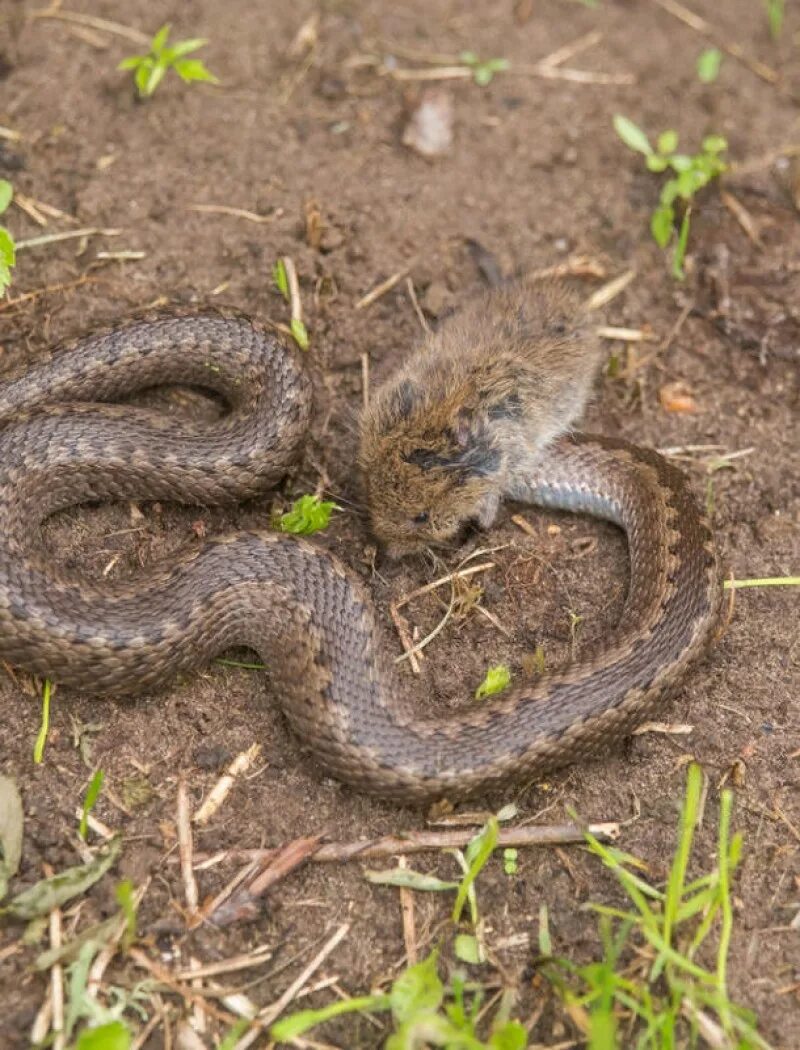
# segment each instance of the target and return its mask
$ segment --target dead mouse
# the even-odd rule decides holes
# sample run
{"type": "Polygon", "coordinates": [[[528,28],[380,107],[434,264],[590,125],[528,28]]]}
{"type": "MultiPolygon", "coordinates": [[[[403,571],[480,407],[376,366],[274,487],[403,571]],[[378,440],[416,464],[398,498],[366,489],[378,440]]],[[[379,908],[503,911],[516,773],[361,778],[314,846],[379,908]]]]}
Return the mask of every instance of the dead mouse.
{"type": "Polygon", "coordinates": [[[570,427],[583,411],[599,363],[600,347],[576,298],[561,285],[520,280],[488,291],[444,323],[377,392],[361,420],[359,459],[373,534],[391,556],[395,557],[454,541],[464,524],[474,519],[484,528],[492,524],[508,486],[510,468],[527,460],[570,427]]]}

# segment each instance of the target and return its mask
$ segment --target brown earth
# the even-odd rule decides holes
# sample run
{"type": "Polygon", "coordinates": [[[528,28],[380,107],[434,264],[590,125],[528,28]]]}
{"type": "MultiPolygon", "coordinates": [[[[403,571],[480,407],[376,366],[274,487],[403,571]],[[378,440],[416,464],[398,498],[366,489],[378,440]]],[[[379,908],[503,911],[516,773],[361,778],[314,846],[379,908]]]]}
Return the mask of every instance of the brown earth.
{"type": "MultiPolygon", "coordinates": [[[[222,82],[219,88],[165,81],[150,103],[138,104],[116,63],[139,47],[114,33],[55,19],[31,19],[35,6],[0,2],[0,124],[22,136],[0,139],[0,172],[22,194],[56,207],[85,225],[122,232],[20,251],[9,300],[0,305],[2,369],[37,357],[48,345],[154,304],[231,304],[258,317],[286,322],[286,308],[272,287],[271,267],[280,254],[296,260],[310,335],[317,404],[307,457],[276,501],[325,485],[346,509],[320,540],[368,580],[387,626],[390,600],[435,576],[425,562],[371,568],[370,539],[357,512],[353,421],[362,399],[362,355],[369,354],[372,384],[387,375],[421,335],[405,280],[363,311],[353,306],[367,290],[405,267],[431,323],[481,286],[467,238],[491,251],[505,271],[549,266],[583,254],[601,262],[609,278],[634,267],[634,281],[603,312],[603,323],[651,330],[653,342],[607,346],[630,369],[600,382],[587,426],[655,447],[714,445],[684,461],[700,499],[710,498],[723,561],[737,577],[782,576],[800,571],[800,463],[797,427],[800,240],[787,145],[797,141],[800,68],[791,16],[779,44],[770,40],[762,5],[749,0],[693,4],[728,39],[780,72],[774,85],[728,55],[716,84],[701,85],[694,66],[706,39],[650,1],[610,0],[594,10],[566,0],[514,4],[332,0],[319,4],[80,2],[71,7],[147,31],[172,20],[175,38],[208,36],[203,57],[222,82]],[[615,112],[625,113],[653,133],[674,126],[689,147],[711,131],[727,136],[736,166],[725,185],[755,224],[752,238],[714,189],[695,208],[688,280],[677,284],[647,228],[659,185],[611,131],[615,112]],[[420,52],[508,57],[513,67],[485,88],[454,80],[455,141],[433,164],[399,142],[412,89],[356,58],[395,54],[398,67],[414,66],[400,47],[420,52]],[[575,83],[518,71],[595,29],[603,39],[566,63],[593,72],[630,73],[636,84],[575,83]],[[697,406],[693,414],[665,411],[658,392],[676,380],[688,385],[697,406]],[[310,54],[287,53],[298,28],[318,9],[318,42],[310,54]],[[320,247],[309,245],[303,214],[315,200],[325,226],[320,247]],[[268,221],[190,210],[193,204],[227,205],[266,215],[268,221]],[[749,451],[710,474],[713,455],[749,451]],[[101,251],[144,253],[129,261],[99,259],[101,251]]],[[[320,971],[355,994],[396,973],[405,956],[397,892],[368,885],[361,864],[304,866],[275,887],[255,921],[185,933],[174,834],[178,775],[184,771],[196,807],[232,756],[258,741],[264,756],[194,843],[198,851],[280,844],[316,832],[341,842],[424,825],[422,814],[370,800],[323,776],[288,732],[260,674],[218,666],[133,703],[57,693],[44,763],[31,763],[40,714],[36,683],[10,670],[0,678],[0,762],[22,790],[26,818],[23,861],[15,889],[77,862],[74,813],[93,767],[107,775],[95,815],[126,836],[119,874],[151,882],[140,911],[140,933],[166,965],[216,961],[266,942],[274,957],[240,981],[259,1004],[275,1000],[339,923],[351,930],[320,971]]],[[[621,845],[645,859],[656,882],[666,873],[689,753],[708,774],[708,796],[694,861],[698,872],[712,865],[720,785],[737,770],[735,825],[745,836],[730,966],[731,994],[758,1012],[764,1036],[783,1049],[800,1046],[800,849],[797,589],[740,591],[728,630],[662,718],[694,727],[688,736],[646,734],[588,765],[486,803],[518,802],[522,818],[560,823],[572,806],[587,820],[625,820],[621,845]]],[[[578,644],[613,628],[625,591],[625,544],[612,527],[522,508],[536,535],[526,535],[505,516],[497,531],[470,544],[504,545],[481,580],[492,621],[475,613],[451,623],[429,648],[416,694],[443,706],[470,694],[489,663],[504,660],[521,676],[523,658],[541,643],[550,667],[569,657],[572,612],[581,617],[578,644]]],[[[518,876],[509,880],[496,858],[480,877],[480,901],[503,975],[519,984],[518,1017],[544,1006],[532,1037],[547,1046],[576,1032],[532,972],[539,907],[547,903],[556,950],[586,960],[597,948],[595,919],[579,906],[588,900],[621,903],[615,881],[584,851],[521,850],[518,876]]],[[[47,540],[63,564],[100,576],[140,572],[165,553],[225,527],[264,524],[274,501],[228,512],[145,506],[135,522],[128,507],[82,508],[47,525],[47,540]]],[[[22,1047],[47,988],[12,925],[0,933],[0,1047],[22,1047]]],[[[356,1016],[328,1025],[320,1037],[346,1047],[379,1046],[383,1032],[356,1016]]],[[[439,896],[416,896],[420,943],[446,920],[447,903],[439,896]]],[[[114,911],[111,876],[87,894],[80,927],[114,911]]],[[[18,239],[75,227],[57,216],[43,229],[14,207],[4,218],[18,239]]],[[[230,861],[198,875],[201,897],[215,894],[239,869],[230,861]]],[[[428,597],[405,610],[423,633],[441,618],[441,602],[428,597]]],[[[425,854],[414,865],[453,878],[453,860],[425,854]]],[[[142,973],[120,969],[113,978],[131,981],[142,973]]]]}

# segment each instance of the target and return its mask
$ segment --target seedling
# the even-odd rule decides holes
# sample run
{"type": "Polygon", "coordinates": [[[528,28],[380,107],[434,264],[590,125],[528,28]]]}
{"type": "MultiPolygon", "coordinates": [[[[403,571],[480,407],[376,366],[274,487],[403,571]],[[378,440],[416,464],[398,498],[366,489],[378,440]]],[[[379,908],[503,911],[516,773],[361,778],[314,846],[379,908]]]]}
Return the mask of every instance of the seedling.
{"type": "Polygon", "coordinates": [[[511,680],[511,671],[506,665],[500,664],[489,667],[483,680],[476,690],[475,695],[475,700],[480,700],[500,692],[507,688],[511,680]]]}
{"type": "Polygon", "coordinates": [[[42,764],[47,738],[49,732],[50,714],[50,705],[52,693],[52,684],[49,679],[45,679],[43,687],[42,698],[42,706],[40,726],[35,743],[33,756],[35,764],[42,764]]]}
{"type": "MultiPolygon", "coordinates": [[[[4,295],[6,288],[11,284],[11,269],[15,266],[16,256],[16,248],[14,238],[4,226],[0,226],[0,296],[4,295]]],[[[6,211],[13,197],[13,187],[7,180],[0,179],[0,216],[6,211]]]]}
{"type": "Polygon", "coordinates": [[[783,27],[785,8],[785,0],[766,0],[767,13],[771,34],[774,40],[778,40],[781,35],[783,27]]]}
{"type": "Polygon", "coordinates": [[[307,350],[309,346],[309,339],[307,330],[300,314],[301,312],[298,281],[293,264],[288,260],[288,264],[291,269],[291,275],[283,258],[278,258],[273,267],[273,277],[275,285],[285,300],[290,304],[292,311],[290,323],[290,330],[295,341],[302,350],[307,350]]]}
{"type": "Polygon", "coordinates": [[[660,134],[654,150],[645,132],[623,115],[615,115],[614,127],[622,141],[632,150],[645,155],[648,171],[661,173],[670,169],[676,174],[664,182],[657,207],[652,214],[650,226],[653,237],[660,247],[665,248],[674,236],[677,200],[683,202],[683,211],[672,262],[672,273],[678,279],[684,279],[683,265],[689,233],[692,201],[699,191],[728,169],[721,155],[727,148],[727,141],[720,135],[710,135],[703,139],[701,151],[693,155],[676,152],[679,140],[677,132],[668,129],[660,134]]]}
{"type": "Polygon", "coordinates": [[[279,531],[300,535],[310,535],[327,527],[333,510],[339,509],[336,503],[332,501],[322,501],[316,496],[307,493],[293,503],[291,510],[281,515],[278,521],[279,531]]]}
{"type": "Polygon", "coordinates": [[[480,86],[487,86],[492,80],[496,73],[508,70],[511,64],[509,60],[502,58],[493,58],[482,61],[475,52],[465,51],[460,54],[460,61],[472,70],[474,82],[480,86]]]}
{"type": "Polygon", "coordinates": [[[177,42],[171,46],[166,46],[171,26],[165,23],[152,38],[149,54],[129,56],[119,63],[118,70],[132,70],[139,98],[146,99],[153,95],[169,69],[173,70],[184,82],[201,81],[213,83],[219,83],[218,79],[206,68],[201,60],[184,57],[205,45],[208,41],[199,37],[177,42]]]}
{"type": "Polygon", "coordinates": [[[103,785],[104,777],[103,771],[99,769],[95,771],[88,786],[82,807],[81,817],[79,827],[79,835],[82,840],[86,841],[88,829],[88,817],[98,798],[103,785]]]}
{"type": "Polygon", "coordinates": [[[586,834],[588,847],[616,877],[629,899],[629,906],[618,908],[597,904],[588,905],[596,912],[603,958],[584,967],[553,955],[545,905],[540,910],[540,966],[557,991],[592,1048],[634,1046],[648,1050],[671,1050],[674,1046],[696,1045],[696,1031],[716,1033],[708,1045],[768,1050],[768,1044],[758,1035],[754,1015],[730,1001],[727,991],[727,960],[733,921],[730,879],[741,859],[742,835],[731,833],[732,792],[721,792],[716,866],[709,873],[688,881],[687,876],[704,780],[699,765],[689,767],[676,847],[665,888],[656,888],[642,877],[643,862],[586,834]],[[698,960],[702,948],[716,957],[714,968],[706,969],[698,960]]]}
{"type": "Polygon", "coordinates": [[[718,76],[723,56],[721,51],[716,48],[711,48],[703,51],[700,55],[697,62],[697,73],[700,80],[706,84],[714,82],[718,76]]]}

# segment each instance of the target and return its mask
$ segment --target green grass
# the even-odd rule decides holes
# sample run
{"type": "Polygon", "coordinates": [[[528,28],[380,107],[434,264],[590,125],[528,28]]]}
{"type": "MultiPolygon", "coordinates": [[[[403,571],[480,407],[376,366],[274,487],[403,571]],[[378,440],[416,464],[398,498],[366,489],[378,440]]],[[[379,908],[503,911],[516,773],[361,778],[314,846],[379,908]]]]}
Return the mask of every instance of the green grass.
{"type": "Polygon", "coordinates": [[[309,535],[324,529],[328,526],[333,511],[339,509],[334,501],[322,501],[316,495],[306,494],[295,500],[290,510],[281,515],[277,521],[277,527],[282,532],[299,535],[309,535]]]}
{"type": "MultiPolygon", "coordinates": [[[[4,295],[7,288],[11,282],[11,271],[16,261],[16,246],[13,236],[4,226],[0,226],[0,297],[4,295]]],[[[0,216],[6,211],[13,198],[13,189],[11,183],[6,180],[0,178],[0,216]]]]}
{"type": "Polygon", "coordinates": [[[674,174],[662,183],[658,205],[651,215],[650,227],[653,238],[662,248],[666,248],[671,240],[675,240],[672,263],[672,273],[675,278],[682,280],[685,276],[683,266],[690,229],[692,204],[697,193],[727,170],[727,165],[720,155],[727,150],[727,141],[720,135],[708,135],[703,139],[700,150],[694,154],[677,153],[679,141],[677,132],[670,128],[659,135],[654,149],[645,132],[625,116],[618,114],[613,117],[614,128],[621,139],[629,149],[644,155],[647,169],[655,174],[670,171],[674,174]],[[675,228],[678,216],[675,205],[680,202],[681,207],[680,224],[676,237],[675,228]]]}
{"type": "Polygon", "coordinates": [[[50,680],[46,679],[43,686],[42,701],[42,708],[40,726],[34,746],[33,759],[36,764],[40,764],[43,760],[46,743],[49,730],[50,714],[50,705],[52,693],[52,684],[50,680]]]}
{"type": "Polygon", "coordinates": [[[165,24],[152,37],[149,53],[126,57],[119,64],[117,68],[122,71],[133,71],[134,81],[140,99],[146,99],[152,96],[169,70],[173,70],[184,82],[202,82],[219,83],[218,79],[210,73],[201,60],[186,58],[188,54],[199,49],[207,43],[206,39],[196,38],[180,41],[171,46],[166,45],[171,28],[169,24],[165,24]]]}
{"type": "Polygon", "coordinates": [[[767,1050],[768,1044],[759,1036],[753,1014],[730,1001],[727,988],[727,968],[733,922],[730,880],[742,856],[742,835],[731,835],[732,792],[722,791],[715,867],[708,873],[690,880],[688,873],[699,813],[703,774],[696,764],[689,767],[674,856],[664,889],[655,888],[639,874],[645,865],[636,858],[586,835],[589,848],[617,878],[628,899],[628,907],[617,908],[594,903],[587,906],[598,914],[598,930],[602,952],[599,960],[582,966],[553,954],[545,906],[540,917],[540,966],[593,1050],[616,1050],[631,1046],[641,1050],[672,1050],[677,1046],[697,1046],[698,1033],[718,1032],[718,1045],[743,1050],[767,1050]]]}
{"type": "Polygon", "coordinates": [[[86,841],[88,829],[88,817],[98,798],[103,785],[104,777],[104,772],[98,768],[93,775],[87,789],[82,806],[81,817],[79,827],[79,835],[82,840],[86,841]]]}

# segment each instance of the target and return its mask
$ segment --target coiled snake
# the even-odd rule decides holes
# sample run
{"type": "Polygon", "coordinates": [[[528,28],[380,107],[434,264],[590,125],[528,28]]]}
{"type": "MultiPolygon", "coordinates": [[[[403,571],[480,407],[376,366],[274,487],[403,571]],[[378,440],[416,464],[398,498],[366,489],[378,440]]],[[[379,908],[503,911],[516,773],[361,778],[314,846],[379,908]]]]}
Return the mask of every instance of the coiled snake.
{"type": "Polygon", "coordinates": [[[656,454],[614,440],[579,435],[556,442],[542,457],[535,476],[517,478],[512,497],[610,519],[626,530],[632,578],[622,619],[614,638],[586,660],[447,719],[421,716],[407,701],[361,582],[333,557],[305,541],[264,531],[223,536],[132,583],[82,581],[50,567],[35,540],[43,519],[64,507],[90,501],[147,499],[206,505],[241,500],[276,483],[298,455],[310,420],[310,385],[296,357],[252,321],[215,315],[142,320],[74,343],[0,388],[0,658],[73,687],[101,694],[143,691],[200,666],[231,645],[253,647],[267,662],[276,694],[292,727],[329,772],[367,791],[404,801],[465,797],[504,781],[528,778],[594,752],[639,724],[708,643],[717,618],[721,592],[711,534],[680,472],[656,454]],[[159,416],[138,406],[107,404],[138,389],[165,383],[193,384],[223,395],[231,411],[211,426],[159,416]]]}

